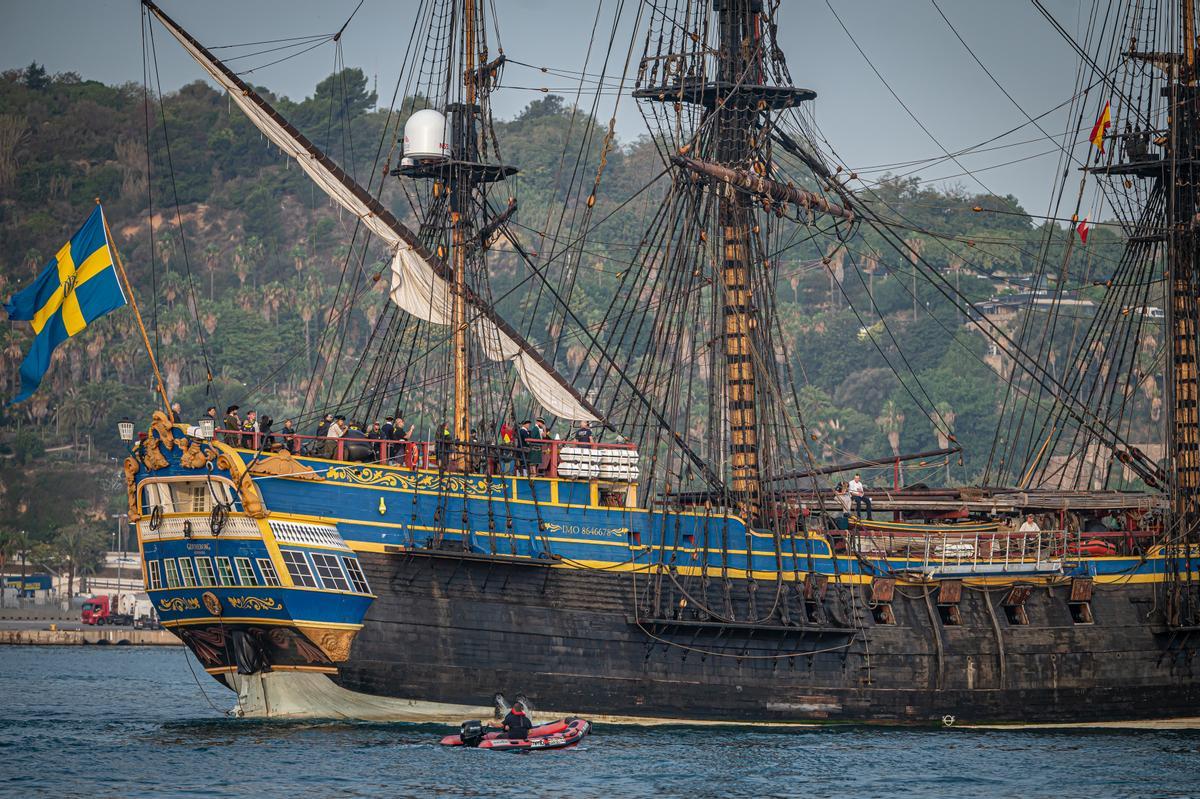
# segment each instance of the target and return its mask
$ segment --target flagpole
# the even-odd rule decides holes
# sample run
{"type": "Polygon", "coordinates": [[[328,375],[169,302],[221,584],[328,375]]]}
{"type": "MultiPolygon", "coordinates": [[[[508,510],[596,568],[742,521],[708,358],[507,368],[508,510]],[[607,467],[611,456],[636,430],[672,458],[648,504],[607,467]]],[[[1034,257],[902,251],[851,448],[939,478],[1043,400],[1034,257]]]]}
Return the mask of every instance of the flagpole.
{"type": "MultiPolygon", "coordinates": [[[[115,264],[135,315],[136,320],[157,381],[158,391],[162,398],[167,416],[171,419],[171,409],[169,400],[153,349],[150,342],[131,284],[123,267],[116,244],[101,206],[101,216],[108,244],[112,251],[115,264]]],[[[99,198],[96,198],[96,205],[101,205],[99,198]]]]}

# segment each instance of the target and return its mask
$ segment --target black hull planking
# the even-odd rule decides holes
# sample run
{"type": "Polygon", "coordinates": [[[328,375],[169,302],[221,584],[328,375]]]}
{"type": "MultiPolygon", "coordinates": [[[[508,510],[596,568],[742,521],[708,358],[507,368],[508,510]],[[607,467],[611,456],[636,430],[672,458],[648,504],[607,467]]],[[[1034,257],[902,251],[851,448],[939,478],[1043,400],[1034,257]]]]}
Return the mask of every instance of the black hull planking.
{"type": "MultiPolygon", "coordinates": [[[[378,595],[337,679],[345,688],[369,694],[451,703],[489,705],[495,691],[526,694],[540,708],[551,711],[660,719],[766,722],[828,721],[935,724],[952,715],[960,723],[1069,723],[1200,716],[1200,687],[1194,655],[1197,641],[1159,632],[1146,618],[1153,606],[1153,584],[1098,586],[1092,604],[1094,624],[1074,624],[1067,602],[1068,586],[1036,587],[1026,603],[1028,626],[1010,624],[998,594],[964,589],[959,607],[961,624],[947,625],[921,587],[896,586],[894,626],[878,624],[863,599],[869,588],[829,590],[823,603],[826,625],[811,632],[790,631],[777,619],[785,603],[795,620],[804,602],[794,593],[776,604],[776,583],[731,581],[730,600],[742,620],[754,601],[762,612],[773,609],[776,620],[756,631],[697,623],[693,611],[683,611],[684,625],[637,623],[631,574],[467,561],[452,558],[361,553],[360,558],[378,595]],[[845,632],[859,620],[863,633],[845,632]]],[[[677,608],[681,597],[669,582],[657,597],[660,608],[677,608]]],[[[726,601],[721,579],[712,579],[706,595],[716,608],[726,601]]],[[[655,610],[643,599],[641,619],[655,610]]]]}

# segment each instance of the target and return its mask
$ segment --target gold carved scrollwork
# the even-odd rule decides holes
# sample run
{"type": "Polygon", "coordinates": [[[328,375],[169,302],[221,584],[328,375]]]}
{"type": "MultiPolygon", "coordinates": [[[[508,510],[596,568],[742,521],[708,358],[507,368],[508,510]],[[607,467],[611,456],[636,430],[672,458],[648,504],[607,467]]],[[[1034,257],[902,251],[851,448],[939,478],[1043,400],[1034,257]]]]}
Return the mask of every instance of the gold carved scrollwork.
{"type": "Polygon", "coordinates": [[[165,468],[169,465],[167,460],[160,449],[160,443],[157,439],[149,438],[143,444],[143,452],[142,461],[149,470],[159,470],[165,468]]]}
{"type": "Polygon", "coordinates": [[[180,597],[175,597],[168,599],[160,599],[158,605],[160,610],[180,612],[190,609],[194,610],[199,608],[199,600],[193,597],[186,598],[180,597]]]}
{"type": "Polygon", "coordinates": [[[257,486],[238,457],[223,453],[218,456],[216,463],[218,467],[229,472],[240,495],[244,511],[248,516],[258,519],[266,518],[267,513],[257,486]]]}
{"type": "Polygon", "coordinates": [[[180,463],[181,467],[193,469],[200,468],[217,456],[217,451],[211,447],[202,447],[199,442],[193,440],[189,442],[187,439],[181,439],[185,448],[180,463]]]}
{"type": "Polygon", "coordinates": [[[253,462],[249,468],[249,472],[253,475],[294,477],[307,480],[324,480],[324,476],[299,462],[288,450],[280,450],[261,461],[253,462]]]}
{"type": "Polygon", "coordinates": [[[134,523],[140,519],[136,480],[139,469],[138,461],[134,457],[129,457],[124,460],[123,468],[127,490],[128,512],[129,522],[134,523]]]}
{"type": "Polygon", "coordinates": [[[436,492],[446,492],[482,496],[504,494],[504,482],[502,478],[466,477],[451,475],[419,474],[368,467],[335,467],[328,470],[326,477],[330,480],[365,486],[372,486],[436,492]]]}
{"type": "Polygon", "coordinates": [[[164,446],[168,450],[175,448],[175,437],[169,417],[162,411],[155,411],[152,415],[152,419],[150,427],[150,438],[154,440],[155,436],[164,446]]]}
{"type": "Polygon", "coordinates": [[[301,633],[319,648],[333,662],[343,662],[348,660],[350,656],[351,645],[358,630],[338,630],[304,626],[297,625],[297,629],[301,633]]]}
{"type": "Polygon", "coordinates": [[[256,611],[275,610],[282,610],[283,606],[274,597],[259,598],[261,597],[246,596],[248,597],[228,597],[227,600],[230,606],[236,609],[247,609],[256,611]]]}

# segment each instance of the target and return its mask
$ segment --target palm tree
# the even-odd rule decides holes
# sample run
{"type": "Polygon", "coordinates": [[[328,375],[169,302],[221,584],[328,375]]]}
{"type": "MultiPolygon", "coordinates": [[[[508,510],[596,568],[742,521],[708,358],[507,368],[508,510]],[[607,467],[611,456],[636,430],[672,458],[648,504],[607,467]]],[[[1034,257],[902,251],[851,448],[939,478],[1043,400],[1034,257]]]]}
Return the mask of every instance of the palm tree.
{"type": "Polygon", "coordinates": [[[888,399],[883,405],[880,414],[875,420],[877,425],[886,435],[894,456],[899,458],[900,452],[900,438],[904,423],[905,417],[898,404],[893,400],[888,399]]]}
{"type": "MultiPolygon", "coordinates": [[[[944,450],[949,448],[952,440],[954,440],[956,414],[948,401],[941,401],[935,405],[936,416],[932,419],[935,434],[940,448],[944,450]]],[[[948,486],[951,480],[949,455],[947,456],[946,465],[946,480],[948,486]]]]}
{"type": "Polygon", "coordinates": [[[214,277],[220,251],[220,248],[214,243],[210,243],[205,246],[203,253],[204,262],[209,274],[210,280],[210,303],[214,298],[214,277]]]}
{"type": "Polygon", "coordinates": [[[879,417],[875,420],[877,425],[886,435],[894,456],[898,459],[900,454],[900,439],[905,417],[898,404],[893,400],[888,399],[884,404],[879,417]]]}
{"type": "Polygon", "coordinates": [[[288,255],[292,258],[294,268],[299,276],[303,271],[305,264],[306,251],[303,245],[297,244],[291,248],[288,255]]]}
{"type": "Polygon", "coordinates": [[[103,557],[103,534],[99,534],[81,522],[62,529],[54,540],[54,546],[68,570],[68,599],[74,595],[75,576],[87,567],[94,567],[103,557]]]}

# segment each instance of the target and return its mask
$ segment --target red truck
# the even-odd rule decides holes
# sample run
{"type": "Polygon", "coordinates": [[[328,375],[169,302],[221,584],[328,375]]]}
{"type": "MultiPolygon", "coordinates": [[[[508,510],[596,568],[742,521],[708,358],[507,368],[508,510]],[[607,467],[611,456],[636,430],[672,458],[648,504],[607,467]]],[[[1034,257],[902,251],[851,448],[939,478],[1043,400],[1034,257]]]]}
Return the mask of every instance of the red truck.
{"type": "Polygon", "coordinates": [[[81,620],[84,624],[93,625],[116,625],[129,626],[134,624],[134,617],[132,613],[118,613],[116,598],[102,595],[89,598],[82,606],[81,620]]]}

